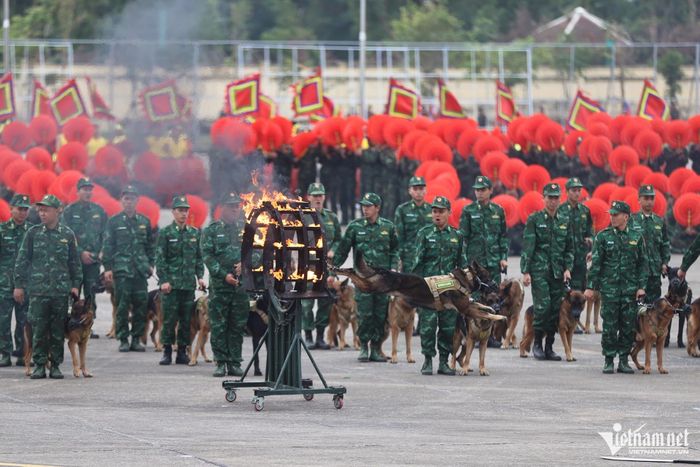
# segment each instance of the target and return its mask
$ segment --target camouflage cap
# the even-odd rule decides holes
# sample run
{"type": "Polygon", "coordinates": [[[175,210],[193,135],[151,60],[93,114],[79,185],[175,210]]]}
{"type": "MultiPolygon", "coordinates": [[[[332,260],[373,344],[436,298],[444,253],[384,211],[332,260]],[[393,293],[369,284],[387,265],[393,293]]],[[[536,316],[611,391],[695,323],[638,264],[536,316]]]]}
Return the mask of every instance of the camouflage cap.
{"type": "Polygon", "coordinates": [[[433,201],[431,205],[432,208],[445,209],[450,210],[451,208],[451,204],[449,200],[445,197],[443,196],[436,196],[433,201]]]}
{"type": "Polygon", "coordinates": [[[59,199],[55,196],[50,194],[46,194],[41,200],[36,203],[37,205],[50,207],[55,208],[59,208],[61,207],[61,203],[59,199]]]}
{"type": "Polygon", "coordinates": [[[473,185],[472,188],[475,189],[492,188],[492,184],[491,180],[487,177],[483,175],[478,175],[480,176],[477,176],[473,185]]]}
{"type": "Polygon", "coordinates": [[[583,185],[581,181],[578,177],[573,177],[568,179],[565,185],[566,189],[581,188],[583,188],[583,185]]]}
{"type": "Polygon", "coordinates": [[[17,193],[12,197],[10,202],[10,206],[13,206],[23,208],[30,208],[31,205],[29,196],[25,194],[21,194],[17,193]]]}
{"type": "Polygon", "coordinates": [[[311,184],[310,184],[307,190],[307,194],[310,195],[324,195],[326,194],[324,185],[321,183],[313,183],[311,184]]]}
{"type": "Polygon", "coordinates": [[[376,205],[377,206],[381,206],[382,202],[382,200],[380,196],[375,193],[369,192],[364,195],[360,201],[360,204],[366,206],[376,205]]]}
{"type": "Polygon", "coordinates": [[[654,197],[655,195],[655,190],[653,185],[647,184],[645,185],[641,185],[639,188],[638,192],[638,196],[647,196],[654,197]]]}
{"type": "Polygon", "coordinates": [[[139,193],[136,187],[132,185],[127,185],[121,192],[120,198],[121,197],[125,196],[123,195],[132,194],[137,196],[140,194],[139,193]]]}
{"type": "Polygon", "coordinates": [[[223,205],[239,205],[242,201],[240,197],[237,194],[233,193],[228,193],[223,199],[221,203],[223,205]]]}
{"type": "Polygon", "coordinates": [[[613,201],[609,210],[610,215],[611,214],[615,214],[619,213],[630,214],[630,207],[626,202],[620,201],[613,201]]]}
{"type": "Polygon", "coordinates": [[[172,209],[181,208],[190,208],[190,206],[185,195],[179,195],[178,196],[174,196],[172,200],[172,209]]]}
{"type": "Polygon", "coordinates": [[[92,181],[87,177],[83,177],[78,180],[77,185],[77,189],[79,190],[84,187],[94,187],[94,185],[92,181]]]}
{"type": "Polygon", "coordinates": [[[556,183],[548,183],[543,187],[543,192],[544,196],[554,197],[558,197],[561,196],[561,187],[556,183]]]}
{"type": "Polygon", "coordinates": [[[426,186],[426,182],[424,178],[425,177],[418,176],[414,176],[409,179],[408,187],[419,186],[426,186]]]}

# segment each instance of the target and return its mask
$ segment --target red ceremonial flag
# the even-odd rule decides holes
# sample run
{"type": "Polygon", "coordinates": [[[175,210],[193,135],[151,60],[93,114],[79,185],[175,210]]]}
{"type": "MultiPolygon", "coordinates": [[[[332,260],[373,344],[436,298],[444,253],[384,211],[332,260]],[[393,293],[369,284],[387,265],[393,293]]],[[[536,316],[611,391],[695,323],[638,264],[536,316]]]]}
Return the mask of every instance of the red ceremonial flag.
{"type": "Polygon", "coordinates": [[[172,121],[180,119],[184,112],[189,112],[189,101],[178,93],[173,79],[146,88],[140,92],[139,97],[146,118],[152,123],[156,123],[172,121]]]}
{"type": "Polygon", "coordinates": [[[440,102],[440,107],[439,114],[441,117],[454,118],[463,118],[466,116],[456,97],[447,87],[443,79],[437,78],[440,102]]]}
{"type": "Polygon", "coordinates": [[[91,104],[92,104],[94,118],[99,119],[111,121],[117,120],[114,116],[106,103],[102,97],[97,90],[96,85],[91,81],[90,77],[85,77],[89,88],[91,104]]]}
{"type": "Polygon", "coordinates": [[[402,118],[411,119],[415,118],[418,114],[420,110],[420,98],[416,92],[400,84],[391,77],[390,81],[386,113],[391,116],[402,118]]]}
{"type": "Polygon", "coordinates": [[[596,101],[588,97],[579,89],[572,103],[567,121],[567,128],[585,132],[587,128],[587,121],[590,115],[603,111],[602,106],[596,101]]]}
{"type": "Polygon", "coordinates": [[[509,87],[500,81],[496,79],[496,120],[498,124],[508,124],[516,117],[516,107],[512,92],[509,87]]]}
{"type": "Polygon", "coordinates": [[[16,113],[13,85],[13,78],[12,73],[6,73],[0,80],[0,121],[4,121],[15,117],[16,113]]]}
{"type": "Polygon", "coordinates": [[[33,85],[31,116],[33,118],[39,115],[47,115],[53,117],[53,113],[51,109],[49,93],[40,82],[34,80],[33,85]]]}
{"type": "Polygon", "coordinates": [[[50,102],[51,110],[56,121],[59,126],[63,126],[70,119],[83,115],[87,115],[86,109],[75,79],[71,79],[62,87],[54,95],[50,102]]]}
{"type": "Polygon", "coordinates": [[[316,111],[322,109],[324,104],[323,94],[323,83],[320,71],[318,68],[314,75],[299,82],[292,86],[294,93],[294,98],[292,102],[292,109],[296,116],[305,115],[316,111]]]}
{"type": "Polygon", "coordinates": [[[665,120],[669,120],[670,116],[670,109],[663,98],[650,81],[645,79],[643,88],[637,111],[637,115],[649,120],[658,119],[665,120]]]}
{"type": "Polygon", "coordinates": [[[339,114],[339,110],[335,108],[333,101],[329,97],[324,96],[323,101],[323,105],[322,109],[310,115],[310,119],[317,121],[324,120],[331,117],[339,114]]]}
{"type": "Polygon", "coordinates": [[[226,88],[225,107],[225,111],[228,115],[240,117],[258,112],[260,108],[260,74],[256,73],[239,80],[229,83],[226,88]]]}

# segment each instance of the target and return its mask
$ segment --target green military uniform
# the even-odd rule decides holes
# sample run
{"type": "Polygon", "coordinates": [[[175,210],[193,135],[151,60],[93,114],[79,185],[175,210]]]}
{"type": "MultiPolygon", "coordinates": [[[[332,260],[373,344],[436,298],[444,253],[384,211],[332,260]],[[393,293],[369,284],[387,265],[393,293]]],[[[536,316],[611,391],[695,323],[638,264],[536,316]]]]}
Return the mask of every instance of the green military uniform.
{"type": "MultiPolygon", "coordinates": [[[[175,221],[161,230],[158,237],[155,262],[159,285],[170,284],[171,291],[167,293],[162,292],[163,326],[161,332],[161,342],[165,347],[177,343],[178,348],[177,363],[187,363],[186,348],[190,343],[190,323],[193,309],[196,281],[203,278],[204,270],[199,242],[200,238],[200,230],[187,224],[180,226],[175,221]],[[177,324],[177,336],[174,335],[177,324]]],[[[174,196],[172,204],[173,209],[190,207],[185,196],[174,196]]]]}
{"type": "MultiPolygon", "coordinates": [[[[68,311],[68,298],[72,288],[79,288],[82,281],[80,263],[75,235],[68,227],[59,223],[55,228],[51,229],[42,224],[31,227],[26,233],[16,260],[14,275],[14,288],[24,290],[29,299],[29,310],[28,317],[33,329],[33,361],[36,366],[31,378],[45,378],[45,365],[51,361],[51,378],[63,378],[58,368],[63,361],[64,347],[65,321],[68,311]]],[[[59,200],[53,195],[46,195],[37,204],[58,209],[61,205],[59,200]]]]}
{"type": "MultiPolygon", "coordinates": [[[[645,285],[646,300],[650,303],[661,297],[662,293],[661,288],[661,281],[662,265],[668,265],[670,258],[670,244],[666,224],[663,218],[653,213],[646,215],[640,210],[639,212],[631,215],[629,222],[629,228],[642,234],[645,243],[646,251],[648,256],[647,260],[649,276],[645,285]]],[[[639,196],[655,196],[655,191],[653,185],[642,185],[639,189],[639,196]]]]}
{"type": "MultiPolygon", "coordinates": [[[[509,250],[508,239],[506,231],[505,213],[502,207],[490,201],[483,205],[477,201],[465,207],[462,212],[459,226],[465,242],[465,253],[468,264],[475,260],[489,271],[491,277],[496,283],[500,283],[501,272],[500,261],[507,260],[509,250]]],[[[478,176],[473,186],[474,189],[488,188],[492,187],[491,181],[486,176],[478,176]]]]}
{"type": "MultiPolygon", "coordinates": [[[[14,336],[15,347],[21,354],[23,350],[24,334],[23,330],[26,319],[28,304],[27,300],[20,304],[13,299],[14,281],[14,271],[17,254],[25,234],[31,225],[26,221],[22,224],[18,224],[11,219],[4,223],[0,224],[0,366],[11,366],[10,355],[13,349],[11,326],[13,308],[14,309],[16,325],[14,336]]],[[[11,200],[10,205],[22,208],[30,208],[29,196],[21,194],[15,194],[11,200]]],[[[18,360],[18,366],[24,363],[21,355],[18,360]]]]}
{"type": "Polygon", "coordinates": [[[389,215],[394,212],[398,202],[398,190],[399,184],[395,182],[400,179],[400,175],[398,163],[394,149],[388,146],[383,146],[379,153],[379,171],[375,184],[376,192],[382,200],[382,209],[389,215]]]}
{"type": "MultiPolygon", "coordinates": [[[[610,226],[599,232],[594,241],[591,268],[589,272],[588,288],[602,292],[602,307],[603,331],[601,340],[602,352],[606,359],[606,372],[612,372],[612,359],[619,354],[621,366],[627,367],[627,358],[634,342],[637,309],[636,304],[636,292],[645,287],[648,279],[648,257],[642,232],[631,229],[629,225],[623,231],[610,226]]],[[[611,215],[619,212],[629,214],[630,208],[625,202],[615,201],[610,210],[611,215]]]]}
{"type": "MultiPolygon", "coordinates": [[[[399,256],[401,260],[402,270],[407,270],[413,262],[416,246],[415,242],[419,230],[426,226],[430,225],[432,221],[430,204],[425,202],[419,206],[412,200],[401,204],[397,207],[394,217],[394,223],[396,227],[399,244],[399,256]]],[[[425,186],[426,183],[423,177],[413,177],[409,180],[408,187],[419,186],[425,186]]]]}
{"type": "MultiPolygon", "coordinates": [[[[221,220],[213,222],[202,231],[201,242],[202,258],[209,272],[210,297],[209,302],[209,315],[211,330],[211,344],[218,371],[214,376],[223,376],[227,364],[231,376],[243,374],[240,370],[243,338],[250,308],[248,295],[240,284],[235,286],[224,281],[229,272],[236,277],[235,265],[241,262],[241,246],[245,223],[241,217],[230,225],[221,220]]],[[[241,200],[234,194],[230,194],[224,199],[223,204],[240,204],[241,200]]]]}
{"type": "MultiPolygon", "coordinates": [[[[333,265],[342,265],[352,248],[354,252],[354,262],[357,262],[358,255],[362,254],[364,259],[370,266],[388,269],[396,269],[398,261],[398,240],[394,223],[379,216],[374,224],[365,218],[352,221],[348,226],[342,238],[334,248],[333,265]]],[[[373,361],[385,361],[380,355],[385,322],[388,309],[389,296],[381,294],[369,294],[357,291],[356,300],[358,307],[358,335],[361,345],[361,353],[359,358],[364,362],[368,357],[367,352],[367,346],[371,342],[371,354],[369,358],[373,361]]],[[[375,193],[366,193],[359,204],[380,206],[382,202],[381,198],[375,193]]]]}
{"type": "MultiPolygon", "coordinates": [[[[589,251],[589,245],[586,241],[587,238],[592,239],[594,234],[593,229],[592,217],[589,208],[581,203],[574,204],[567,200],[559,207],[558,211],[562,216],[570,218],[569,219],[573,237],[573,268],[571,271],[571,278],[570,285],[572,289],[582,291],[585,289],[587,272],[586,257],[589,251]]],[[[574,188],[582,188],[583,186],[577,177],[572,177],[566,183],[567,190],[574,188]]]]}
{"type": "MultiPolygon", "coordinates": [[[[145,320],[148,300],[147,279],[152,274],[155,252],[152,230],[148,218],[137,213],[130,217],[124,211],[111,217],[107,223],[102,255],[104,269],[113,273],[117,307],[116,326],[116,336],[121,342],[120,351],[128,351],[129,323],[129,312],[131,311],[131,326],[132,348],[139,351],[142,347],[138,341],[145,331],[145,320]]],[[[139,195],[133,187],[129,186],[123,191],[122,195],[129,193],[139,195]]]]}
{"type": "Polygon", "coordinates": [[[361,191],[362,193],[377,192],[378,179],[380,174],[379,155],[381,151],[381,148],[376,146],[372,146],[363,150],[360,165],[360,173],[361,191]]]}
{"type": "MultiPolygon", "coordinates": [[[[418,233],[416,241],[415,259],[410,268],[411,272],[425,277],[448,274],[455,268],[464,268],[466,264],[463,248],[464,241],[460,232],[447,224],[442,230],[434,225],[422,227],[418,233]]],[[[439,353],[440,373],[446,373],[453,374],[446,363],[452,348],[452,342],[457,315],[456,310],[446,310],[438,312],[434,310],[420,308],[420,330],[422,352],[426,359],[426,363],[435,356],[436,332],[438,333],[437,346],[439,353]]],[[[450,201],[439,195],[433,200],[432,207],[442,209],[450,209],[450,201]]],[[[425,368],[425,374],[432,374],[432,361],[428,372],[425,368]]]]}
{"type": "Polygon", "coordinates": [[[694,240],[684,255],[682,261],[680,269],[685,272],[688,270],[698,257],[700,254],[700,234],[694,240]]]}
{"type": "MultiPolygon", "coordinates": [[[[91,303],[95,304],[93,289],[99,280],[100,270],[100,264],[97,259],[102,246],[105,228],[108,219],[104,210],[96,203],[78,201],[66,207],[63,213],[63,222],[75,233],[78,244],[78,252],[80,256],[85,251],[92,253],[94,262],[90,264],[85,264],[81,261],[83,277],[82,287],[84,296],[93,298],[91,303]]],[[[84,187],[90,187],[94,186],[88,178],[83,178],[78,181],[78,190],[84,187]]],[[[93,313],[96,311],[96,305],[94,305],[93,313]]]]}
{"type": "MultiPolygon", "coordinates": [[[[302,300],[302,328],[309,338],[312,330],[316,327],[317,333],[316,342],[319,343],[323,341],[323,331],[328,324],[329,313],[333,303],[333,298],[317,299],[317,308],[315,320],[313,312],[314,300],[302,300]]],[[[341,236],[340,224],[337,215],[329,209],[322,209],[318,214],[325,240],[326,251],[330,251],[341,236]]],[[[310,195],[325,195],[325,188],[323,184],[319,183],[314,183],[309,186],[307,193],[310,195]]]]}
{"type": "MultiPolygon", "coordinates": [[[[559,308],[564,295],[563,272],[573,268],[573,238],[568,217],[561,214],[558,209],[552,217],[545,208],[530,215],[526,223],[523,236],[523,246],[520,265],[522,273],[531,275],[534,312],[535,347],[533,353],[537,359],[541,359],[541,339],[546,333],[546,354],[554,355],[551,349],[558,326],[559,308]]],[[[560,187],[556,184],[547,184],[544,188],[544,196],[560,196],[560,187]]],[[[556,360],[560,357],[546,358],[556,360]]]]}

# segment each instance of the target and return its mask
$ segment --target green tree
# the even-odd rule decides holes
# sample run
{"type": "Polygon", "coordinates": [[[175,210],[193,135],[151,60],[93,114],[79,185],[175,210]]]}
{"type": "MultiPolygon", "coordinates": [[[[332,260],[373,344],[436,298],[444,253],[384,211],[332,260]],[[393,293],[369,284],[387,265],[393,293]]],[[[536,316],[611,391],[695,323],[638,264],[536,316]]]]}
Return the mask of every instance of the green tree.
{"type": "Polygon", "coordinates": [[[672,102],[676,100],[676,96],[681,90],[680,83],[684,76],[682,71],[683,61],[683,55],[679,52],[675,50],[670,50],[661,57],[658,64],[658,69],[664,78],[667,85],[669,100],[672,102]]]}
{"type": "Polygon", "coordinates": [[[400,8],[399,17],[391,21],[391,38],[396,41],[407,42],[458,42],[465,39],[464,27],[460,19],[455,16],[441,3],[428,2],[421,6],[412,3],[400,8]]]}

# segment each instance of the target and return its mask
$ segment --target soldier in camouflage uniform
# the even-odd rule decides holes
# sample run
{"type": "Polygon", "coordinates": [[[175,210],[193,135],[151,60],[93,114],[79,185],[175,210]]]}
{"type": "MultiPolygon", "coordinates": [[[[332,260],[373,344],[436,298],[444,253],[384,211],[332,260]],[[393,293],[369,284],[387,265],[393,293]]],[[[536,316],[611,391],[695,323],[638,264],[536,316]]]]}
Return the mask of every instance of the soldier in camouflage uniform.
{"type": "Polygon", "coordinates": [[[13,347],[11,330],[12,313],[14,308],[16,325],[14,336],[16,347],[18,351],[17,366],[24,365],[23,355],[24,325],[26,321],[27,301],[20,304],[13,299],[14,281],[14,269],[17,255],[26,232],[32,226],[26,221],[30,204],[29,195],[15,194],[10,201],[11,211],[11,217],[7,222],[0,224],[0,367],[12,366],[10,356],[13,347]]]}
{"type": "Polygon", "coordinates": [[[682,262],[677,274],[680,279],[685,280],[686,272],[696,260],[700,254],[700,234],[694,240],[682,258],[682,262]]]}
{"type": "MultiPolygon", "coordinates": [[[[383,200],[375,193],[366,193],[360,201],[364,218],[352,221],[348,226],[342,238],[328,254],[328,258],[335,266],[341,266],[347,257],[351,248],[354,252],[354,261],[361,253],[368,265],[387,269],[396,269],[398,265],[398,240],[394,224],[390,221],[379,216],[383,200]]],[[[382,355],[381,347],[389,300],[388,295],[363,293],[358,291],[356,295],[358,310],[358,335],[361,347],[358,361],[386,362],[382,355]],[[372,347],[368,353],[368,345],[372,347]]]]}
{"type": "Polygon", "coordinates": [[[460,219],[460,230],[463,236],[465,244],[465,253],[468,264],[475,260],[490,271],[491,279],[500,285],[501,273],[507,266],[508,253],[509,249],[506,231],[505,213],[502,207],[490,201],[493,190],[492,183],[488,177],[481,175],[476,178],[473,186],[477,201],[465,207],[462,212],[460,219]]]}
{"type": "Polygon", "coordinates": [[[33,329],[33,361],[35,366],[30,379],[46,378],[46,362],[51,361],[50,378],[62,380],[63,376],[59,368],[63,360],[64,348],[65,320],[68,313],[68,295],[78,297],[82,276],[75,234],[60,221],[61,202],[54,195],[46,195],[37,203],[41,224],[31,227],[26,233],[16,260],[14,275],[14,300],[23,304],[29,294],[29,310],[28,317],[33,329]]]}
{"type": "Polygon", "coordinates": [[[432,224],[431,209],[431,205],[425,202],[426,183],[424,178],[415,176],[410,178],[408,185],[408,190],[411,200],[401,204],[397,207],[394,217],[394,223],[396,227],[399,243],[399,255],[401,262],[401,270],[406,271],[413,264],[416,245],[417,232],[424,227],[432,224]]]}
{"type": "Polygon", "coordinates": [[[363,150],[360,163],[360,187],[362,193],[377,192],[378,178],[380,173],[379,158],[381,147],[379,146],[371,145],[371,146],[363,150]]]}
{"type": "Polygon", "coordinates": [[[395,182],[400,179],[400,173],[398,163],[394,149],[388,146],[383,146],[379,154],[379,172],[377,175],[376,187],[377,193],[382,199],[382,209],[389,215],[394,212],[398,203],[399,191],[398,193],[399,185],[395,182]]]}
{"type": "MultiPolygon", "coordinates": [[[[451,213],[451,203],[445,197],[436,196],[431,206],[433,225],[423,227],[418,233],[416,243],[415,258],[410,270],[414,273],[425,277],[448,274],[457,267],[462,268],[467,267],[463,250],[463,239],[460,231],[447,224],[451,213]]],[[[449,367],[447,362],[452,346],[452,342],[457,314],[455,310],[446,310],[438,312],[430,309],[420,309],[420,321],[421,351],[425,358],[421,371],[422,375],[432,375],[432,360],[436,352],[435,347],[436,331],[438,335],[437,346],[439,353],[439,361],[438,374],[454,375],[455,371],[449,367]]]]}
{"type": "MultiPolygon", "coordinates": [[[[101,207],[91,201],[94,184],[88,177],[80,179],[77,183],[78,201],[66,207],[63,214],[63,222],[75,233],[78,244],[78,250],[82,264],[83,282],[82,287],[85,298],[91,297],[93,305],[93,313],[96,318],[96,302],[94,298],[93,288],[99,280],[100,266],[98,257],[102,244],[107,221],[107,215],[101,207]]],[[[93,332],[91,337],[96,338],[97,334],[93,332]]]]}
{"type": "Polygon", "coordinates": [[[628,355],[633,345],[635,336],[635,324],[637,312],[636,301],[641,299],[645,293],[644,288],[648,281],[647,253],[642,232],[631,229],[628,223],[630,215],[630,206],[621,201],[614,201],[609,211],[611,216],[611,226],[603,230],[596,236],[593,247],[592,264],[589,272],[587,288],[584,294],[587,299],[592,300],[594,291],[600,291],[602,298],[602,307],[603,331],[601,340],[602,352],[605,358],[603,373],[609,374],[614,372],[614,356],[619,355],[618,373],[635,373],[628,363],[628,355]]]}
{"type": "Polygon", "coordinates": [[[644,239],[646,248],[649,277],[644,288],[646,294],[645,298],[648,303],[652,303],[662,295],[661,286],[661,275],[668,274],[668,264],[670,260],[670,245],[665,220],[653,212],[655,190],[652,185],[641,185],[638,191],[640,211],[631,215],[629,222],[629,228],[640,233],[644,239]]]}
{"type": "Polygon", "coordinates": [[[161,230],[158,237],[155,262],[161,294],[163,315],[163,324],[161,332],[161,341],[164,346],[163,356],[159,363],[163,365],[170,365],[172,361],[172,344],[177,343],[176,364],[187,364],[188,360],[186,350],[190,342],[190,323],[194,306],[195,280],[200,289],[205,289],[205,284],[203,279],[204,269],[199,242],[200,234],[198,229],[187,224],[190,206],[185,196],[174,196],[172,202],[173,222],[161,230]],[[175,337],[175,327],[177,326],[177,336],[175,337]]]}
{"type": "Polygon", "coordinates": [[[521,270],[523,274],[523,283],[528,287],[532,282],[532,291],[534,310],[534,320],[533,325],[535,337],[532,355],[538,360],[562,360],[552,349],[558,327],[559,310],[564,294],[564,283],[571,279],[571,270],[573,266],[573,236],[568,217],[559,212],[559,200],[561,192],[559,185],[555,183],[549,183],[544,186],[545,208],[530,215],[526,224],[523,237],[523,249],[521,257],[521,270]],[[542,349],[542,339],[546,334],[545,349],[542,349]]]}
{"type": "Polygon", "coordinates": [[[210,293],[209,304],[209,315],[211,330],[211,346],[217,366],[213,374],[214,377],[224,377],[228,371],[229,376],[242,376],[241,363],[241,353],[244,332],[250,308],[248,295],[240,285],[241,263],[241,245],[245,222],[240,209],[241,199],[231,192],[223,201],[221,208],[221,217],[219,221],[214,221],[202,231],[201,240],[202,258],[209,272],[210,293]]]}
{"type": "MultiPolygon", "coordinates": [[[[334,300],[329,298],[314,300],[302,300],[302,328],[304,331],[306,343],[309,348],[327,350],[331,347],[324,340],[323,333],[328,323],[329,313],[334,300]],[[314,321],[313,308],[315,301],[317,305],[316,317],[314,321]],[[316,331],[316,339],[314,343],[312,337],[312,331],[315,327],[316,331]]],[[[332,211],[323,208],[325,197],[325,188],[323,184],[319,183],[314,183],[308,186],[307,192],[309,201],[312,207],[317,211],[324,235],[326,246],[326,251],[330,251],[335,244],[336,241],[340,239],[341,231],[338,217],[332,211]]]]}
{"type": "Polygon", "coordinates": [[[135,211],[139,194],[135,187],[129,185],[122,191],[120,199],[124,210],[110,218],[107,223],[102,253],[105,272],[104,277],[107,282],[113,282],[117,307],[116,324],[116,336],[120,341],[119,352],[137,351],[142,352],[146,349],[139,341],[145,330],[145,321],[148,297],[147,280],[152,274],[155,254],[152,230],[148,219],[135,211]],[[129,311],[131,311],[131,346],[128,341],[129,333],[129,311]]]}

